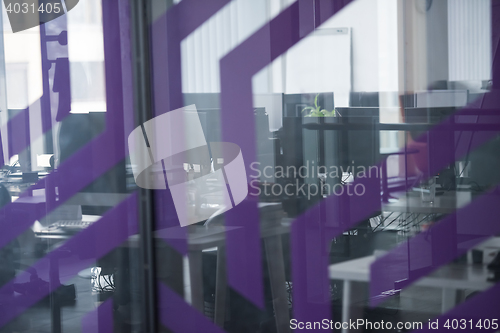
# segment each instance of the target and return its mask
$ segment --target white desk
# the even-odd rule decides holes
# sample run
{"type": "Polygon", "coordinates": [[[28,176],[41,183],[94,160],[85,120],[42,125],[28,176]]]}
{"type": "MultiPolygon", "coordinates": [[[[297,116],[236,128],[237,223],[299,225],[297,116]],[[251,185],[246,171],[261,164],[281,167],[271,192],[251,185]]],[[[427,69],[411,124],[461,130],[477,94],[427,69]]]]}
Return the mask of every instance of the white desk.
{"type": "Polygon", "coordinates": [[[383,206],[384,211],[417,213],[430,214],[445,214],[454,212],[455,210],[464,206],[471,202],[471,192],[467,191],[448,191],[441,195],[436,195],[434,203],[422,202],[421,195],[419,192],[408,192],[399,197],[397,202],[392,202],[388,203],[383,206]]]}
{"type": "MultiPolygon", "coordinates": [[[[485,265],[461,264],[451,264],[437,270],[428,276],[416,281],[414,285],[438,288],[442,288],[442,304],[441,308],[443,313],[455,306],[456,301],[455,296],[457,290],[470,290],[479,291],[484,290],[494,285],[494,283],[486,281],[488,273],[485,265]]],[[[331,265],[329,267],[329,275],[330,279],[344,280],[344,291],[342,309],[342,321],[356,320],[360,314],[354,307],[354,303],[359,302],[363,296],[359,294],[359,288],[354,288],[354,285],[361,282],[367,283],[370,279],[370,266],[376,259],[374,255],[365,257],[331,265]]],[[[347,329],[342,332],[349,332],[347,329]]]]}

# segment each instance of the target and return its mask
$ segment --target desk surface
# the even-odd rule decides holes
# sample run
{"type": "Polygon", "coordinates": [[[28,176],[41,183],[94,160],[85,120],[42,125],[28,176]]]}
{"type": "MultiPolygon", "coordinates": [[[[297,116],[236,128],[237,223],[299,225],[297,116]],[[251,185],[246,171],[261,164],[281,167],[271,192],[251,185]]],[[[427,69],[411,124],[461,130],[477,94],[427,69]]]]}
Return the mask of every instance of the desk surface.
{"type": "MultiPolygon", "coordinates": [[[[127,198],[130,194],[126,193],[99,193],[81,192],[76,194],[67,200],[64,204],[67,205],[75,205],[98,206],[106,206],[113,207],[117,205],[122,201],[127,198]]],[[[35,195],[31,196],[19,197],[13,196],[12,199],[14,204],[35,204],[46,203],[46,197],[45,193],[40,195],[35,195]]]]}
{"type": "Polygon", "coordinates": [[[46,199],[45,195],[37,195],[33,196],[17,197],[12,197],[13,201],[11,201],[15,204],[44,204],[46,203],[46,199]]]}
{"type": "MultiPolygon", "coordinates": [[[[414,285],[442,288],[463,289],[482,290],[486,289],[494,285],[494,283],[487,281],[488,272],[486,266],[482,264],[451,264],[440,268],[429,275],[416,281],[414,285]]],[[[329,267],[329,275],[330,279],[334,279],[365,282],[369,282],[370,266],[376,259],[374,255],[331,265],[329,267]]]]}
{"type": "MultiPolygon", "coordinates": [[[[217,246],[223,244],[227,233],[239,231],[245,233],[244,227],[235,227],[215,226],[211,227],[197,226],[190,226],[188,233],[183,232],[184,227],[178,227],[166,228],[155,232],[155,238],[170,239],[186,239],[190,250],[198,251],[217,246]]],[[[284,222],[269,226],[263,226],[261,229],[261,238],[265,238],[278,235],[289,233],[290,229],[290,223],[284,221],[284,222]]],[[[132,238],[138,237],[137,235],[128,240],[133,242],[132,238]]]]}
{"type": "Polygon", "coordinates": [[[419,192],[411,192],[405,193],[400,197],[399,197],[397,202],[392,202],[388,203],[383,206],[383,211],[404,212],[432,214],[445,214],[454,212],[457,208],[461,208],[471,202],[471,192],[463,191],[449,191],[436,197],[434,203],[422,202],[421,195],[419,192]]]}
{"type": "MultiPolygon", "coordinates": [[[[173,240],[180,239],[185,239],[188,243],[190,250],[199,251],[209,248],[215,247],[222,244],[225,240],[227,232],[246,232],[243,227],[229,227],[216,225],[208,227],[195,225],[184,227],[178,226],[156,230],[153,236],[158,239],[169,239],[173,240]]],[[[260,228],[261,234],[261,238],[265,238],[278,235],[289,233],[291,223],[291,219],[280,218],[271,223],[262,223],[260,228]]],[[[51,230],[51,232],[38,232],[37,236],[44,238],[52,238],[63,239],[71,237],[73,234],[68,234],[63,231],[51,230]]],[[[128,240],[126,244],[128,246],[134,247],[138,246],[139,235],[132,235],[128,240]]],[[[272,206],[277,206],[281,207],[281,203],[259,203],[260,208],[272,206]]],[[[121,193],[109,200],[121,200],[121,193]]],[[[81,204],[83,197],[79,195],[78,199],[81,204]]],[[[88,221],[95,222],[99,217],[88,221]]],[[[28,201],[34,200],[30,198],[28,201]]]]}

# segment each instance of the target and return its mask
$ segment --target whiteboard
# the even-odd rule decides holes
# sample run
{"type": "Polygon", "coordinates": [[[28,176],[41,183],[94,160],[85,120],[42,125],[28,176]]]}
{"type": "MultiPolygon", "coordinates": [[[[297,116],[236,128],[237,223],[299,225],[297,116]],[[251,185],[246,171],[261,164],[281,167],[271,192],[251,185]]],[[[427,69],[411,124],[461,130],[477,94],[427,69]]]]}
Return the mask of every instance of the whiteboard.
{"type": "Polygon", "coordinates": [[[352,85],[352,64],[351,28],[326,28],[317,30],[301,41],[287,52],[286,57],[286,83],[285,92],[288,94],[307,93],[334,92],[335,96],[335,106],[342,106],[348,101],[340,101],[342,95],[347,97],[352,85]]]}

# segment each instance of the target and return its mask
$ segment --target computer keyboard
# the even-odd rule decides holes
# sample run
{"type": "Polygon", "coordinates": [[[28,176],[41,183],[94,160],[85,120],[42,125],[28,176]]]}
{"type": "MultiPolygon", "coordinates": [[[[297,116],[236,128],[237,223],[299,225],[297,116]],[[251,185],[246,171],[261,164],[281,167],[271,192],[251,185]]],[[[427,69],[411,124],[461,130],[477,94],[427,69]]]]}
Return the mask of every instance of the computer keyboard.
{"type": "Polygon", "coordinates": [[[55,222],[50,225],[39,230],[35,231],[35,235],[41,237],[50,237],[55,236],[59,237],[63,235],[69,235],[77,233],[82,230],[89,226],[94,221],[70,220],[60,220],[55,222]]]}
{"type": "Polygon", "coordinates": [[[51,225],[51,227],[56,228],[68,229],[75,230],[83,229],[89,226],[92,222],[79,220],[61,220],[57,222],[56,222],[51,225]]]}

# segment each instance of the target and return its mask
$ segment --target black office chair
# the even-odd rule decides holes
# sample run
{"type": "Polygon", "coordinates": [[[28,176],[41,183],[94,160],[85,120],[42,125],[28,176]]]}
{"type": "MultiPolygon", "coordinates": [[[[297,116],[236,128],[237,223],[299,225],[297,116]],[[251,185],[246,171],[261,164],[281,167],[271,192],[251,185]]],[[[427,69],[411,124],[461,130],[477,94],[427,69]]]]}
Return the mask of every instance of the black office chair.
{"type": "MultiPolygon", "coordinates": [[[[274,309],[273,299],[279,296],[280,292],[276,290],[276,283],[274,283],[275,295],[273,291],[271,276],[277,277],[278,273],[285,274],[284,281],[277,282],[285,288],[285,281],[290,281],[289,253],[288,234],[283,235],[277,236],[279,239],[271,240],[272,244],[267,242],[268,238],[262,242],[262,258],[264,266],[263,272],[264,284],[264,290],[266,306],[264,312],[248,306],[248,302],[238,294],[229,290],[230,316],[231,319],[229,323],[230,331],[239,331],[241,323],[248,321],[248,317],[252,317],[253,324],[257,330],[259,325],[263,325],[269,320],[274,326],[275,320],[276,309],[274,309]],[[282,253],[283,258],[278,258],[273,254],[268,253],[266,248],[271,245],[281,247],[281,251],[276,251],[276,253],[282,253]],[[280,265],[286,272],[276,272],[280,265]],[[276,260],[280,261],[278,266],[276,260]]],[[[217,280],[217,275],[216,271],[219,267],[217,261],[220,254],[217,250],[209,252],[203,252],[204,299],[206,315],[214,316],[213,315],[207,305],[215,303],[215,299],[217,280]]],[[[280,204],[259,207],[259,214],[262,222],[261,227],[271,227],[278,224],[284,215],[284,213],[280,204]]],[[[209,218],[204,224],[206,228],[223,226],[225,221],[224,214],[216,214],[209,218]]],[[[284,311],[280,311],[282,317],[284,311]]],[[[225,272],[224,268],[221,272],[225,272]]]]}

